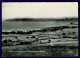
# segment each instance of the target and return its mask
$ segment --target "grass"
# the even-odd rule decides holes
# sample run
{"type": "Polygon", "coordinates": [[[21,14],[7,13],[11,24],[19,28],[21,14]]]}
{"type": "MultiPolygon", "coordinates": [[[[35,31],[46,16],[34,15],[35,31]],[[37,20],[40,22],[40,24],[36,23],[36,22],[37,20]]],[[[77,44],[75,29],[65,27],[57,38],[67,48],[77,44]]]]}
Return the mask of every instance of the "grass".
{"type": "Polygon", "coordinates": [[[2,56],[25,56],[23,57],[27,56],[31,56],[30,57],[34,56],[38,57],[39,56],[78,56],[78,47],[76,46],[24,46],[26,47],[21,47],[11,48],[13,49],[9,48],[11,49],[6,48],[2,49],[2,56]],[[9,52],[9,51],[13,51],[14,52],[9,52]],[[44,52],[40,52],[41,51],[45,51],[44,52]],[[40,51],[38,52],[36,51],[40,51]],[[18,52],[15,52],[16,51],[18,52]],[[23,52],[20,52],[21,51],[23,52]],[[26,53],[26,51],[27,51],[27,52],[26,53]],[[30,51],[32,52],[29,52],[30,51]],[[34,51],[35,51],[35,52],[34,53],[34,51]]]}

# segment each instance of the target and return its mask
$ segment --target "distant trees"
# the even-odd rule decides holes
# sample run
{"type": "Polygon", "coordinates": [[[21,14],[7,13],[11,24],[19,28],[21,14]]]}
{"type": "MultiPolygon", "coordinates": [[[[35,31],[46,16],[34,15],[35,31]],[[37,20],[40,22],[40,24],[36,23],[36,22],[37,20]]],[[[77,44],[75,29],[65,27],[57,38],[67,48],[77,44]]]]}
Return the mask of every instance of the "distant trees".
{"type": "Polygon", "coordinates": [[[62,33],[62,35],[65,35],[65,33],[62,33]]]}
{"type": "Polygon", "coordinates": [[[34,36],[30,37],[33,38],[37,38],[34,36]]]}
{"type": "Polygon", "coordinates": [[[2,42],[6,44],[7,44],[7,40],[6,39],[2,42]]]}
{"type": "Polygon", "coordinates": [[[24,41],[19,43],[21,44],[19,45],[23,45],[32,44],[32,41],[24,41]]]}
{"type": "Polygon", "coordinates": [[[48,42],[49,43],[52,41],[49,39],[48,42]]]}
{"type": "Polygon", "coordinates": [[[11,45],[12,45],[12,40],[8,39],[7,41],[6,39],[2,41],[2,46],[8,45],[6,46],[11,45]]]}

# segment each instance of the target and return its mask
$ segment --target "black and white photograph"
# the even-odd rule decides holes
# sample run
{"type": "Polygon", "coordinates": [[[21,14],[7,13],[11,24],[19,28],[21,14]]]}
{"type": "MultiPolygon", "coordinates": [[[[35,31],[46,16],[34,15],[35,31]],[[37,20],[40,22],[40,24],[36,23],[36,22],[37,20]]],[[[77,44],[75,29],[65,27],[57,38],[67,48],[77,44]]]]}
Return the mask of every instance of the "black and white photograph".
{"type": "Polygon", "coordinates": [[[78,46],[79,48],[78,43],[79,39],[78,38],[78,2],[2,2],[2,57],[7,57],[5,56],[10,57],[18,56],[25,57],[32,57],[45,56],[58,57],[62,56],[60,57],[69,56],[78,56],[78,46]]]}

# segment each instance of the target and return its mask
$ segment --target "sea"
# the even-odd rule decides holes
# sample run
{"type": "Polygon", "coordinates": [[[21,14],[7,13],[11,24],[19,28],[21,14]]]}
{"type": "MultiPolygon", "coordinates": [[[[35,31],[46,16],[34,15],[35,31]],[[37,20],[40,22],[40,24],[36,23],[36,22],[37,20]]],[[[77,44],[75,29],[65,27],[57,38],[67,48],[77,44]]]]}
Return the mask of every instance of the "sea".
{"type": "Polygon", "coordinates": [[[62,26],[69,26],[70,24],[70,22],[68,21],[63,21],[65,22],[61,21],[39,21],[35,22],[37,21],[33,21],[19,22],[14,22],[6,21],[2,21],[2,31],[25,31],[38,30],[45,28],[51,27],[62,26]]]}

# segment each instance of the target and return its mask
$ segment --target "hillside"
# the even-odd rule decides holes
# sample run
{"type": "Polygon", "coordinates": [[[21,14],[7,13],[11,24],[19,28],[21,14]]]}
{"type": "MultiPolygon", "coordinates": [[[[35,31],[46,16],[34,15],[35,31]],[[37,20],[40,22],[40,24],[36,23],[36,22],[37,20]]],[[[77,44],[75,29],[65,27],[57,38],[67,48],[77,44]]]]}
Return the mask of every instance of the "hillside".
{"type": "Polygon", "coordinates": [[[61,19],[57,18],[16,18],[12,19],[8,19],[4,21],[78,21],[78,18],[59,18],[61,19]]]}

